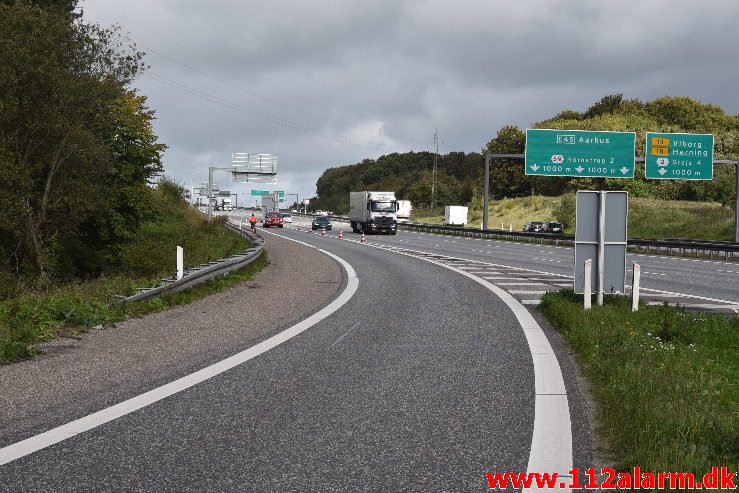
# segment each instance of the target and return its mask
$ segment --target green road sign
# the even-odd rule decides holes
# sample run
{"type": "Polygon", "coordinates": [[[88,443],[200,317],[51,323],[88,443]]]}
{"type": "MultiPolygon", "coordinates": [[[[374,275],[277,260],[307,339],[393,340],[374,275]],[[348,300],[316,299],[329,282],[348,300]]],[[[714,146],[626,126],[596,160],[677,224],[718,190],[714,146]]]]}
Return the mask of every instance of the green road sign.
{"type": "Polygon", "coordinates": [[[285,192],[283,191],[279,191],[259,190],[251,190],[250,195],[250,196],[255,197],[259,197],[267,195],[273,195],[274,193],[278,193],[280,198],[284,198],[285,192]]]}
{"type": "Polygon", "coordinates": [[[635,148],[635,132],[612,132],[569,130],[526,129],[525,175],[584,177],[634,178],[635,148]]]}
{"type": "Polygon", "coordinates": [[[647,132],[646,136],[645,157],[645,178],[654,179],[713,180],[713,148],[714,136],[709,134],[660,133],[647,132]]]}

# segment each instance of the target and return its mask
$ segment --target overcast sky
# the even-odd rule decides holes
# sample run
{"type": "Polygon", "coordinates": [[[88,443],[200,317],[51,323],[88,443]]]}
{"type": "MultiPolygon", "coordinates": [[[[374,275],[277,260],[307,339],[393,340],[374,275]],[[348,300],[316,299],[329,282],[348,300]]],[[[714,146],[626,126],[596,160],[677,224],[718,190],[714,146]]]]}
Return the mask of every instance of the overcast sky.
{"type": "MultiPolygon", "coordinates": [[[[231,152],[278,154],[278,182],[270,188],[309,197],[315,195],[315,182],[326,168],[350,164],[392,152],[432,150],[435,129],[440,133],[439,152],[478,151],[506,123],[526,127],[566,109],[583,111],[607,94],[624,93],[624,97],[650,100],[664,95],[685,96],[722,107],[728,114],[739,114],[739,0],[373,0],[362,2],[351,0],[210,0],[81,0],[85,20],[106,25],[118,24],[147,56],[148,72],[134,83],[156,112],[155,131],[169,147],[164,157],[166,174],[186,185],[207,181],[208,166],[231,166],[231,152]]],[[[222,188],[238,193],[270,186],[231,184],[227,174],[215,175],[222,188]]]]}

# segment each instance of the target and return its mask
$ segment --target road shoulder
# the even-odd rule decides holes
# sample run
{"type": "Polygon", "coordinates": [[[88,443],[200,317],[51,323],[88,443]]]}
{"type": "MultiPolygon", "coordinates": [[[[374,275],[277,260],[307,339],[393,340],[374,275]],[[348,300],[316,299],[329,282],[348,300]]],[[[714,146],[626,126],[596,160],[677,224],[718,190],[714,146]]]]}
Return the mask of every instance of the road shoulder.
{"type": "Polygon", "coordinates": [[[46,346],[46,354],[33,359],[0,367],[0,385],[4,390],[0,400],[0,447],[15,442],[149,390],[252,346],[324,307],[336,297],[346,281],[341,267],[331,258],[315,250],[268,234],[266,244],[270,264],[252,280],[184,306],[120,323],[115,328],[92,332],[79,339],[61,338],[46,346]]]}

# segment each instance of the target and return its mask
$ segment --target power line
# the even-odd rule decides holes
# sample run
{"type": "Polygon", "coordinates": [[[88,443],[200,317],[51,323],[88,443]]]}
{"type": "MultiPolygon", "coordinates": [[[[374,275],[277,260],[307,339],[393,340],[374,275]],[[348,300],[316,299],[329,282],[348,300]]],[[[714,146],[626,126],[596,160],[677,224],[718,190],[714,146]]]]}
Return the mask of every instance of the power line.
{"type": "Polygon", "coordinates": [[[196,97],[251,116],[270,123],[317,136],[321,138],[351,145],[362,148],[372,148],[378,150],[386,149],[389,150],[399,149],[401,146],[390,146],[376,142],[359,140],[344,135],[327,132],[305,125],[288,120],[276,117],[227,100],[173,80],[153,72],[144,72],[143,76],[196,97]]]}
{"type": "MultiPolygon", "coordinates": [[[[316,118],[349,128],[372,134],[372,135],[388,137],[411,148],[410,142],[420,143],[426,145],[428,141],[416,139],[400,137],[386,132],[377,131],[350,124],[305,110],[298,107],[258,93],[215,75],[206,72],[176,59],[144,44],[139,42],[138,44],[150,52],[162,58],[194,72],[222,83],[250,95],[294,111],[316,118]]],[[[172,44],[197,55],[202,58],[218,65],[224,68],[229,68],[207,56],[163,36],[157,32],[110,9],[101,5],[96,2],[88,0],[88,2],[126,21],[139,27],[172,44]]]]}

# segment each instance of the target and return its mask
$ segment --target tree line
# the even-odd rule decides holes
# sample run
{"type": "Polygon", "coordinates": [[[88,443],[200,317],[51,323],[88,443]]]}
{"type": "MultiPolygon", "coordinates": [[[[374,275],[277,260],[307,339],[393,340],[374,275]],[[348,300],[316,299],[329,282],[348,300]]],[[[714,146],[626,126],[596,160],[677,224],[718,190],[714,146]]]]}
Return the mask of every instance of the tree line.
{"type": "MultiPolygon", "coordinates": [[[[739,155],[739,115],[728,115],[718,106],[698,102],[688,97],[663,97],[646,102],[635,99],[625,99],[622,94],[606,95],[583,112],[564,110],[553,117],[534,124],[533,128],[627,131],[637,132],[637,155],[644,156],[644,140],[646,132],[711,133],[715,136],[714,159],[737,159],[739,155]]],[[[522,160],[502,159],[491,163],[489,188],[492,199],[512,198],[536,194],[555,196],[578,190],[625,190],[638,197],[650,197],[671,200],[712,201],[730,207],[734,205],[735,171],[731,165],[715,165],[713,181],[645,180],[643,165],[637,165],[634,179],[579,178],[526,176],[522,160]]],[[[421,207],[430,206],[432,199],[432,174],[434,154],[429,152],[411,152],[400,154],[391,154],[349,165],[328,168],[316,183],[317,196],[312,202],[316,208],[325,208],[339,212],[348,211],[348,192],[352,190],[394,190],[400,199],[408,199],[421,207]]],[[[523,154],[525,149],[525,131],[514,125],[507,125],[500,129],[492,139],[483,145],[480,153],[453,152],[438,157],[436,191],[437,205],[481,205],[483,182],[484,153],[507,154],[523,154]]]]}
{"type": "Polygon", "coordinates": [[[163,171],[162,156],[166,146],[158,141],[152,126],[155,113],[146,106],[146,98],[131,87],[133,80],[144,70],[143,55],[116,29],[83,22],[76,0],[55,0],[19,1],[0,0],[0,181],[3,185],[5,199],[0,211],[0,279],[24,280],[43,286],[55,280],[95,277],[115,267],[121,246],[133,236],[139,224],[153,214],[149,184],[154,177],[163,171]]]}

